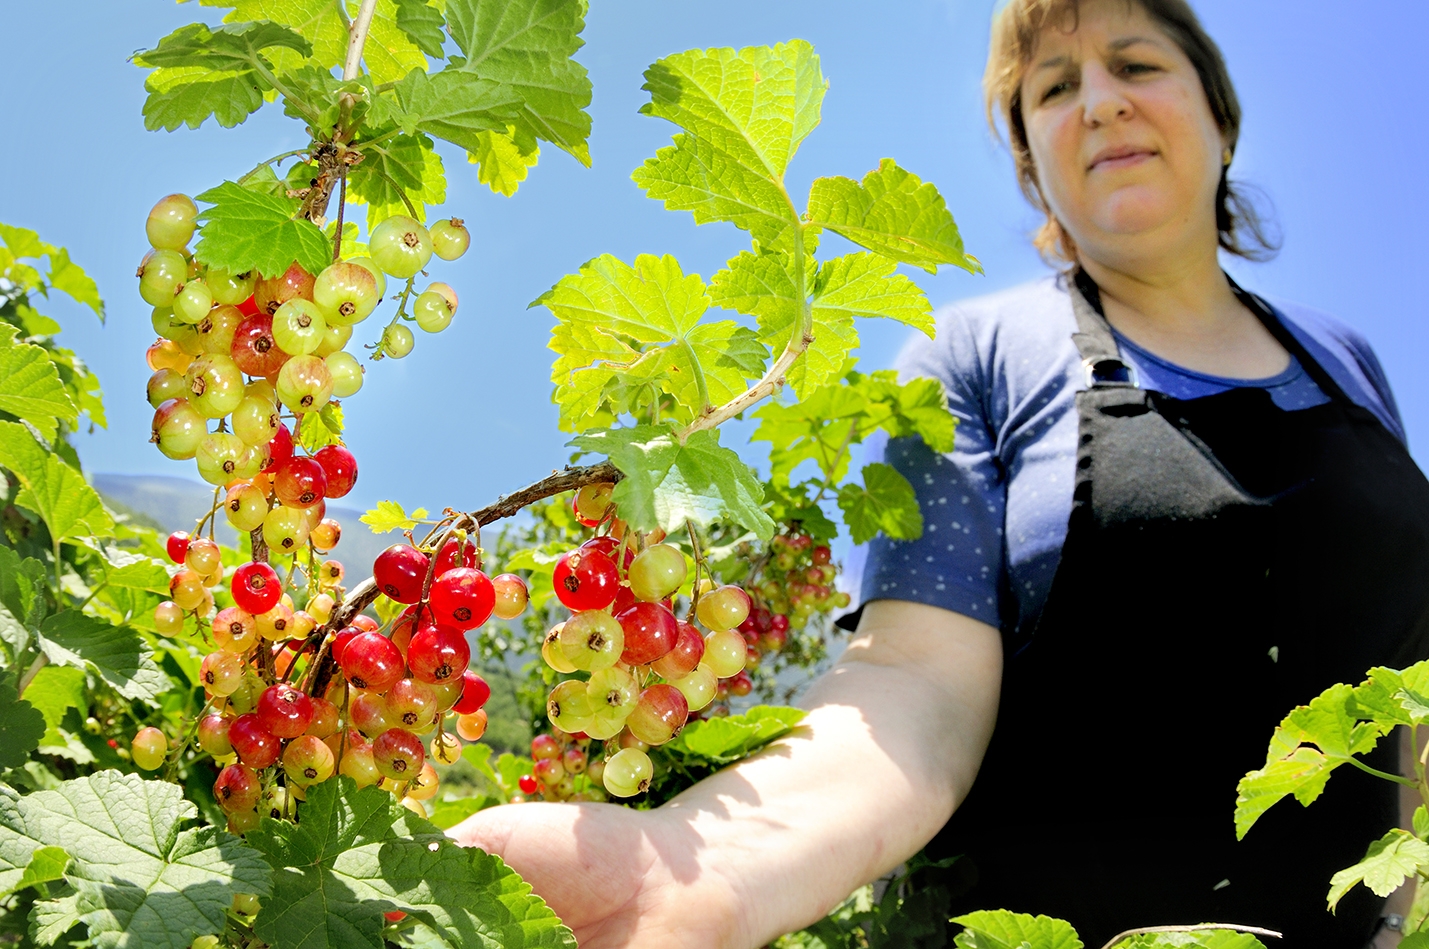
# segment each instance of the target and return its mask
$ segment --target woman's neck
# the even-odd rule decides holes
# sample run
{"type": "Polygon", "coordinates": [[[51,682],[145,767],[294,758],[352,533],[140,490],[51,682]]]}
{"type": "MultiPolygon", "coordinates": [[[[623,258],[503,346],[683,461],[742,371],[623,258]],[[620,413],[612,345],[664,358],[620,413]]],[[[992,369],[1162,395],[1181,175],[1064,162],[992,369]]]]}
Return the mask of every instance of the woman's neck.
{"type": "Polygon", "coordinates": [[[1289,365],[1289,354],[1235,295],[1213,249],[1210,254],[1178,254],[1153,266],[1109,266],[1085,256],[1078,262],[1098,286],[1106,318],[1116,330],[1142,348],[1187,369],[1230,378],[1253,379],[1270,377],[1283,371],[1289,365]]]}

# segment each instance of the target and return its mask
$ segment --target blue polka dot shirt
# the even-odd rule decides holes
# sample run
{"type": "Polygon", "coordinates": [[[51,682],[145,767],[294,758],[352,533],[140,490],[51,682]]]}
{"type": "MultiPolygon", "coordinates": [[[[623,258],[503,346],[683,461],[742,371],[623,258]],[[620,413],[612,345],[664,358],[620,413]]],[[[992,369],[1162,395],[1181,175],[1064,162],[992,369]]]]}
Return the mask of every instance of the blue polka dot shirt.
{"type": "MultiPolygon", "coordinates": [[[[924,534],[915,541],[893,541],[881,535],[849,557],[849,577],[861,603],[884,598],[918,602],[949,609],[1017,634],[1035,620],[1045,602],[1060,557],[1071,509],[1078,424],[1074,393],[1084,386],[1080,357],[1071,339],[1075,324],[1063,277],[1059,275],[949,307],[939,315],[935,341],[917,334],[903,350],[896,365],[904,377],[925,376],[941,380],[958,423],[953,452],[934,453],[919,438],[875,439],[865,445],[865,461],[884,461],[901,471],[915,488],[924,518],[924,534]]],[[[1403,442],[1404,432],[1386,378],[1368,343],[1354,330],[1318,311],[1278,301],[1271,303],[1286,326],[1353,399],[1371,411],[1403,442]]],[[[1291,412],[1329,400],[1294,358],[1286,371],[1265,380],[1224,379],[1179,367],[1118,336],[1123,358],[1136,369],[1141,386],[1187,400],[1244,385],[1267,388],[1276,404],[1291,412]]]]}

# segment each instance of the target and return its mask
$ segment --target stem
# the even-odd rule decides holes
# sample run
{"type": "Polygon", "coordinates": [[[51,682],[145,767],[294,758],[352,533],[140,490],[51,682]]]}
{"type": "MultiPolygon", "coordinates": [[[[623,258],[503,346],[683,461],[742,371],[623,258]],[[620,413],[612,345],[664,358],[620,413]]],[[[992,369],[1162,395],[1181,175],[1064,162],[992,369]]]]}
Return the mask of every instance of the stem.
{"type": "Polygon", "coordinates": [[[792,334],[784,350],[757,384],[718,408],[705,407],[703,412],[677,433],[676,437],[681,445],[695,432],[714,428],[760,401],[778,392],[785,383],[787,372],[814,340],[812,333],[812,303],[808,300],[805,274],[804,225],[795,223],[794,228],[794,279],[797,298],[803,302],[803,316],[800,327],[792,334]]]}
{"type": "Polygon", "coordinates": [[[407,195],[406,190],[378,166],[373,166],[381,178],[387,182],[400,196],[410,215],[414,220],[420,217],[414,205],[407,195]]]}
{"type": "Polygon", "coordinates": [[[53,542],[53,553],[55,564],[55,588],[57,611],[64,608],[63,600],[62,573],[62,543],[57,537],[53,542]]]}
{"type": "Polygon", "coordinates": [[[1418,789],[1418,782],[1399,775],[1390,774],[1371,767],[1365,764],[1357,758],[1352,756],[1348,756],[1341,759],[1374,776],[1413,788],[1418,789]]]}
{"type": "Polygon", "coordinates": [[[243,175],[238,178],[236,183],[241,184],[264,168],[290,157],[294,157],[300,155],[305,155],[308,151],[307,147],[289,151],[265,160],[243,175]]]}
{"type": "Polygon", "coordinates": [[[338,263],[341,259],[341,251],[343,234],[346,188],[346,171],[348,166],[344,164],[341,168],[339,174],[339,206],[334,237],[333,256],[333,263],[338,263]]]}
{"type": "Polygon", "coordinates": [[[696,383],[699,402],[699,415],[703,415],[712,409],[707,384],[703,370],[698,358],[686,337],[680,337],[680,343],[690,362],[694,378],[696,383]]]}
{"type": "Polygon", "coordinates": [[[302,114],[312,126],[316,126],[319,117],[317,113],[312,110],[310,105],[298,97],[284,84],[275,75],[260,58],[255,58],[249,60],[255,71],[276,91],[280,94],[302,114]]]}
{"type": "Polygon", "coordinates": [[[343,81],[350,81],[356,78],[359,72],[364,47],[377,4],[375,0],[364,0],[356,17],[349,28],[350,39],[343,74],[343,81]]]}
{"type": "Polygon", "coordinates": [[[17,692],[17,698],[22,697],[27,687],[37,675],[48,663],[48,658],[42,651],[21,676],[18,683],[17,692]]]}
{"type": "Polygon", "coordinates": [[[1176,925],[1145,927],[1128,930],[1118,934],[1105,944],[1101,949],[1110,949],[1122,941],[1134,935],[1164,932],[1173,933],[1222,929],[1248,933],[1282,939],[1282,934],[1272,930],[1246,925],[1223,923],[1201,923],[1190,925],[1176,925]]]}
{"type": "MultiPolygon", "coordinates": [[[[858,422],[856,418],[850,424],[849,430],[830,464],[825,467],[826,478],[813,501],[816,504],[823,499],[825,493],[831,486],[836,477],[837,469],[844,454],[848,449],[857,432],[858,422]]],[[[822,441],[819,448],[822,454],[823,448],[822,441]]]]}
{"type": "MultiPolygon", "coordinates": [[[[695,574],[692,586],[691,601],[687,618],[688,623],[694,624],[698,601],[700,597],[700,573],[704,563],[696,532],[693,523],[687,519],[686,523],[692,550],[692,556],[695,562],[695,574]]],[[[706,573],[710,572],[706,567],[706,573]]]]}

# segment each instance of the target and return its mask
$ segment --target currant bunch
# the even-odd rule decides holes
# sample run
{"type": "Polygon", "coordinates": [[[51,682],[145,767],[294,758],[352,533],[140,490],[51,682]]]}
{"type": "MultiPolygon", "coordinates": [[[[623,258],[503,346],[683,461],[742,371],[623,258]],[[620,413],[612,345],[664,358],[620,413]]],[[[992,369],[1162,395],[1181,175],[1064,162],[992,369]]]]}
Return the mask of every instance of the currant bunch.
{"type": "Polygon", "coordinates": [[[605,763],[603,759],[590,757],[591,738],[584,735],[572,735],[555,729],[550,733],[539,734],[531,741],[532,774],[523,776],[517,781],[524,800],[534,795],[551,802],[605,801],[607,796],[602,784],[605,763]]]}
{"type": "MultiPolygon", "coordinates": [[[[575,677],[559,682],[547,697],[547,716],[557,735],[602,741],[603,751],[599,769],[590,764],[608,794],[626,798],[647,790],[654,771],[646,750],[674,739],[692,715],[707,707],[715,698],[722,681],[742,674],[749,649],[737,628],[748,616],[752,601],[740,587],[701,581],[686,619],[676,617],[672,599],[686,583],[689,573],[685,554],[658,534],[641,535],[625,530],[611,501],[612,484],[583,487],[572,500],[576,517],[584,527],[610,528],[560,556],[552,574],[555,596],[571,615],[548,631],[541,650],[544,660],[556,673],[575,677]]],[[[547,782],[537,772],[538,785],[527,793],[562,794],[559,777],[547,782]]]]}
{"type": "Polygon", "coordinates": [[[848,593],[833,588],[840,569],[832,561],[830,548],[792,526],[787,531],[774,536],[762,556],[748,544],[741,545],[739,554],[754,563],[747,585],[755,602],[754,608],[740,630],[752,646],[767,652],[780,650],[786,645],[790,631],[800,631],[813,617],[847,607],[850,601],[848,593]]]}

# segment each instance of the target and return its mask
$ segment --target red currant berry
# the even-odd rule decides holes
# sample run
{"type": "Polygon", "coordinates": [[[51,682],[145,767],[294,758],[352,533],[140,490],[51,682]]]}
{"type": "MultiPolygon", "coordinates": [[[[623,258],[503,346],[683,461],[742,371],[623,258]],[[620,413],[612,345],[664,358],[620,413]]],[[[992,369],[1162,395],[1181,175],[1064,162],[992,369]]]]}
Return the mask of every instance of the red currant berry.
{"type": "Polygon", "coordinates": [[[403,676],[404,662],[401,652],[392,641],[378,633],[364,632],[352,638],[345,646],[340,664],[345,676],[351,684],[359,688],[383,692],[403,676]]]}
{"type": "Polygon", "coordinates": [[[538,783],[533,775],[522,775],[518,780],[518,786],[522,793],[530,795],[538,792],[538,783]]]}
{"type": "Polygon", "coordinates": [[[219,756],[235,753],[229,738],[230,720],[214,712],[200,719],[197,731],[197,741],[201,748],[210,755],[219,756]]]}
{"type": "Polygon", "coordinates": [[[683,694],[672,685],[661,683],[646,688],[641,694],[638,702],[626,722],[626,726],[632,736],[649,745],[659,745],[671,740],[684,726],[688,717],[688,704],[683,694]]]}
{"type": "Polygon", "coordinates": [[[347,644],[355,637],[364,631],[354,624],[343,628],[337,632],[330,646],[330,654],[333,660],[341,665],[344,650],[347,644]]]}
{"type": "Polygon", "coordinates": [[[458,566],[476,568],[477,550],[475,544],[465,543],[456,538],[450,538],[442,546],[437,556],[436,573],[440,575],[458,566]]]}
{"type": "Polygon", "coordinates": [[[266,313],[260,313],[245,318],[237,327],[231,347],[232,358],[242,371],[251,376],[274,376],[291,356],[276,345],[272,330],[273,317],[266,313]]]}
{"type": "Polygon", "coordinates": [[[674,648],[664,656],[653,662],[652,667],[657,674],[669,681],[681,678],[695,669],[703,656],[705,646],[703,637],[698,630],[687,622],[677,620],[678,637],[674,648]]]}
{"type": "MultiPolygon", "coordinates": [[[[620,542],[612,536],[606,535],[588,540],[581,545],[583,549],[599,551],[615,562],[620,546],[620,542]]],[[[624,567],[628,569],[635,556],[635,551],[627,546],[622,558],[624,567]]]]}
{"type": "Polygon", "coordinates": [[[620,660],[630,665],[643,665],[651,663],[668,654],[674,647],[679,637],[678,622],[672,612],[661,603],[639,602],[616,617],[624,633],[624,648],[620,660]]]}
{"type": "Polygon", "coordinates": [[[426,683],[437,683],[461,677],[467,668],[470,658],[470,648],[462,632],[442,625],[428,625],[419,630],[412,638],[407,651],[407,662],[413,677],[426,683]]]}
{"type": "Polygon", "coordinates": [[[771,631],[787,633],[790,625],[788,616],[783,614],[774,614],[771,619],[770,626],[771,631]]]}
{"type": "Polygon", "coordinates": [[[312,719],[305,733],[321,739],[325,739],[339,731],[339,710],[333,703],[321,698],[314,697],[310,700],[312,705],[312,719]]]}
{"type": "Polygon", "coordinates": [[[730,694],[741,697],[749,695],[753,688],[753,682],[747,671],[742,670],[728,680],[727,685],[730,694]]]}
{"type": "Polygon", "coordinates": [[[531,746],[531,756],[533,760],[552,759],[560,756],[562,752],[561,746],[554,737],[548,734],[539,734],[532,739],[531,746]]]}
{"type": "Polygon", "coordinates": [[[229,740],[243,764],[256,770],[261,770],[270,766],[277,761],[281,750],[281,742],[262,722],[255,712],[238,716],[229,727],[229,740]]]}
{"type": "Polygon", "coordinates": [[[377,620],[363,614],[359,614],[351,619],[351,625],[362,631],[376,632],[380,630],[380,625],[377,620]]]}
{"type": "Polygon", "coordinates": [[[397,544],[386,549],[376,558],[373,568],[373,575],[379,589],[390,598],[401,603],[416,604],[421,598],[422,586],[427,572],[429,560],[427,556],[409,545],[397,544]]]}
{"type": "Polygon", "coordinates": [[[577,549],[561,556],[554,567],[553,586],[558,598],[567,608],[577,612],[609,606],[614,601],[619,585],[619,577],[614,561],[598,551],[577,549]]]}
{"type": "Polygon", "coordinates": [[[357,463],[354,455],[344,447],[339,445],[328,445],[317,452],[313,457],[321,466],[326,475],[326,490],[324,496],[328,498],[338,498],[347,495],[354,485],[358,475],[357,463]]]}
{"type": "Polygon", "coordinates": [[[237,305],[237,307],[244,316],[250,316],[258,314],[260,312],[253,296],[251,294],[247,299],[237,305]]]}
{"type": "Polygon", "coordinates": [[[259,721],[274,735],[282,739],[293,739],[306,732],[313,718],[312,702],[306,694],[286,683],[268,687],[260,696],[256,710],[259,721]]]}
{"type": "Polygon", "coordinates": [[[439,576],[431,586],[429,603],[437,621],[461,630],[472,629],[484,623],[490,616],[495,604],[495,589],[485,573],[475,568],[460,567],[449,570],[439,576]]]}
{"type": "Polygon", "coordinates": [[[293,443],[291,433],[285,424],[279,423],[278,429],[268,443],[266,449],[269,462],[261,469],[265,473],[275,473],[280,466],[293,457],[293,443]]]}
{"type": "Polygon", "coordinates": [[[413,779],[420,773],[425,762],[425,752],[419,737],[401,728],[390,728],[378,736],[372,743],[372,753],[377,770],[386,777],[400,781],[413,779]]]}
{"type": "Polygon", "coordinates": [[[327,488],[327,477],[322,465],[312,457],[296,456],[279,465],[274,478],[274,490],[280,502],[289,507],[300,508],[310,507],[322,499],[327,488]]]}
{"type": "Polygon", "coordinates": [[[473,671],[468,670],[463,673],[463,687],[461,695],[451,709],[459,715],[473,713],[484,706],[491,693],[490,685],[479,675],[473,671]]]}
{"type": "Polygon", "coordinates": [[[225,812],[234,813],[252,810],[257,805],[261,792],[261,784],[254,770],[243,765],[233,764],[225,767],[220,773],[214,785],[214,795],[219,805],[225,812]]]}
{"type": "Polygon", "coordinates": [[[236,606],[255,616],[268,612],[278,603],[282,594],[282,585],[276,572],[269,564],[256,562],[242,565],[235,571],[231,585],[231,593],[236,606]]]}
{"type": "Polygon", "coordinates": [[[829,547],[824,545],[820,545],[814,547],[811,553],[811,558],[813,563],[820,566],[828,564],[831,559],[831,551],[829,547]]]}
{"type": "Polygon", "coordinates": [[[185,563],[190,540],[190,535],[182,530],[171,534],[166,541],[166,548],[169,558],[175,563],[181,565],[185,563]]]}

